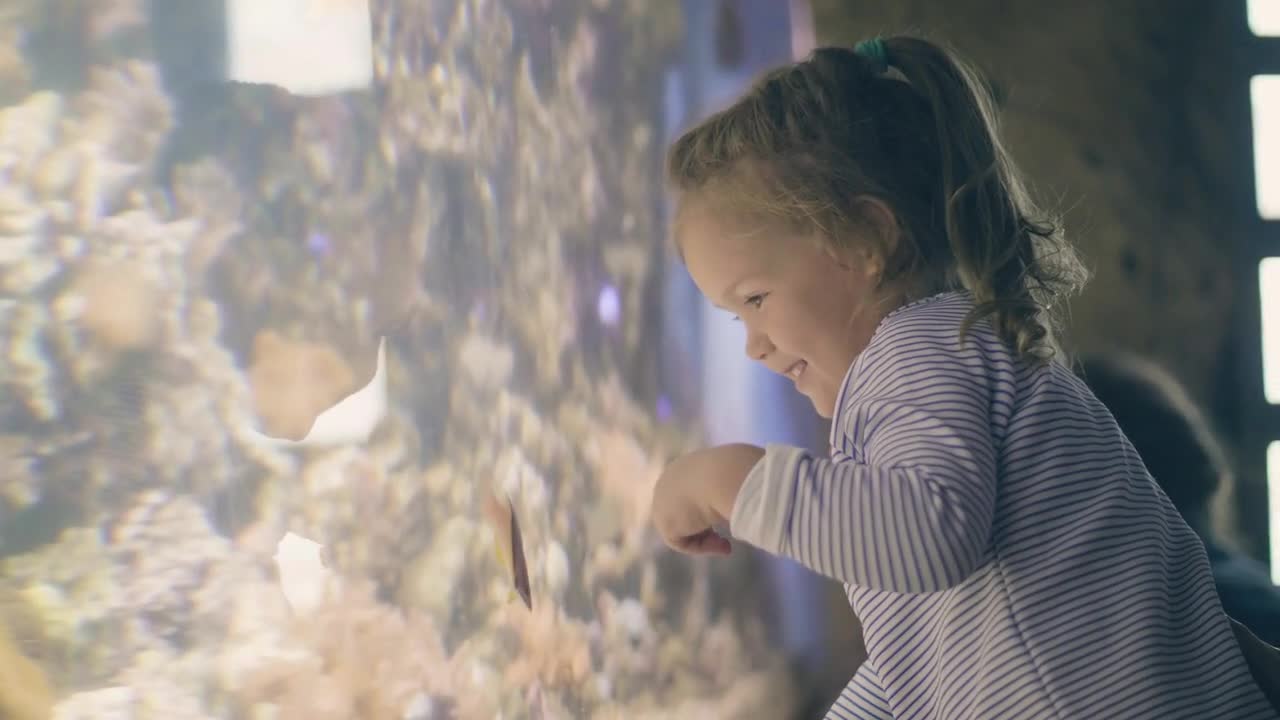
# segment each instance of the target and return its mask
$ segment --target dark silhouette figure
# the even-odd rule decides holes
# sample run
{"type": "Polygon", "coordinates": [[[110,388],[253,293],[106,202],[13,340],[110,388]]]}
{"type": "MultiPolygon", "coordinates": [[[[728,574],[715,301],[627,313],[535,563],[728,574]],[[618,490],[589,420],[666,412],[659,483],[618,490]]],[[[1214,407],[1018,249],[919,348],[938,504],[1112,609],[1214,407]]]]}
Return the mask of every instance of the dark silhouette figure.
{"type": "Polygon", "coordinates": [[[1150,472],[1191,527],[1203,540],[1225,612],[1269,645],[1280,645],[1280,590],[1271,581],[1266,565],[1225,545],[1212,528],[1209,505],[1231,471],[1229,460],[1203,415],[1180,384],[1161,368],[1140,358],[1122,355],[1107,355],[1084,358],[1079,372],[1099,400],[1106,405],[1150,472]]]}

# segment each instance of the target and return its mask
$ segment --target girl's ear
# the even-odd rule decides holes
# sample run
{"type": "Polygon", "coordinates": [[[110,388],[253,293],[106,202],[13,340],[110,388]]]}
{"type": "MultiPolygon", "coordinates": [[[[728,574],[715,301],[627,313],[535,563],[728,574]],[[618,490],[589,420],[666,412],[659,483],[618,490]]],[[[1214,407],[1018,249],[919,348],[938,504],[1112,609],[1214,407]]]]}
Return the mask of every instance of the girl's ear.
{"type": "Polygon", "coordinates": [[[883,278],[887,258],[891,257],[896,250],[901,236],[901,229],[896,217],[887,204],[877,198],[867,196],[859,199],[855,206],[862,222],[857,226],[862,237],[834,255],[834,259],[842,268],[857,273],[877,286],[883,278]]]}
{"type": "Polygon", "coordinates": [[[888,204],[876,197],[865,196],[858,199],[856,206],[869,242],[865,243],[866,252],[862,259],[866,268],[866,277],[878,286],[883,279],[887,259],[894,256],[902,236],[902,231],[896,215],[888,204]]]}
{"type": "Polygon", "coordinates": [[[866,227],[866,231],[872,235],[873,244],[877,247],[881,256],[890,257],[894,255],[901,237],[902,231],[895,213],[884,201],[876,197],[864,196],[857,201],[855,207],[866,227]]]}
{"type": "Polygon", "coordinates": [[[839,267],[842,271],[862,277],[870,278],[874,276],[878,277],[882,272],[883,266],[878,250],[870,243],[858,241],[844,247],[828,247],[827,253],[833,263],[839,267]]]}

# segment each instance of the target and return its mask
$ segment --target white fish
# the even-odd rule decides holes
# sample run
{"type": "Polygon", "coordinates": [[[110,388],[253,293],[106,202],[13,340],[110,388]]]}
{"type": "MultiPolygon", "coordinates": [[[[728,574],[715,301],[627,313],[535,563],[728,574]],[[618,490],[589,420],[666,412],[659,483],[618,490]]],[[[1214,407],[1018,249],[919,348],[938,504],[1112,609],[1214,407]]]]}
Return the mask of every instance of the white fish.
{"type": "Polygon", "coordinates": [[[274,556],[283,593],[288,603],[296,613],[306,614],[319,607],[333,587],[334,578],[332,572],[325,564],[322,557],[323,545],[288,531],[279,542],[274,556]]]}
{"type": "Polygon", "coordinates": [[[317,417],[307,435],[301,440],[296,441],[268,436],[253,428],[244,428],[249,438],[257,442],[277,447],[322,447],[365,443],[386,414],[388,409],[385,353],[386,337],[381,337],[379,345],[375,373],[369,383],[323,412],[317,417]]]}
{"type": "Polygon", "coordinates": [[[230,81],[276,85],[296,95],[317,96],[367,89],[373,81],[372,23],[368,0],[226,0],[227,55],[226,62],[230,81]]]}

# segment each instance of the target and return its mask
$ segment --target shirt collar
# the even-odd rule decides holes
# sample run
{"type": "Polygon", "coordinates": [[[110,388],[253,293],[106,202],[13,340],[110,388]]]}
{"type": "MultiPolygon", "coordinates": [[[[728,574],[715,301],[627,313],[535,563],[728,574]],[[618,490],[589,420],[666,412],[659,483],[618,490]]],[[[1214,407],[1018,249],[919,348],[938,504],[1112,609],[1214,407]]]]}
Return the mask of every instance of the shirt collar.
{"type": "MultiPolygon", "coordinates": [[[[868,349],[864,348],[855,358],[846,372],[836,396],[830,427],[829,438],[829,445],[833,450],[837,448],[836,442],[842,426],[842,416],[845,404],[845,399],[852,378],[858,365],[858,360],[868,349]]],[[[967,296],[967,291],[945,291],[905,303],[886,314],[877,327],[868,343],[867,348],[871,346],[889,321],[907,309],[933,302],[937,300],[963,296],[967,296]]]]}
{"type": "Polygon", "coordinates": [[[836,396],[830,427],[829,440],[830,447],[834,449],[837,447],[837,441],[842,423],[842,415],[844,407],[844,399],[854,371],[857,361],[857,357],[847,370],[836,396]]]}

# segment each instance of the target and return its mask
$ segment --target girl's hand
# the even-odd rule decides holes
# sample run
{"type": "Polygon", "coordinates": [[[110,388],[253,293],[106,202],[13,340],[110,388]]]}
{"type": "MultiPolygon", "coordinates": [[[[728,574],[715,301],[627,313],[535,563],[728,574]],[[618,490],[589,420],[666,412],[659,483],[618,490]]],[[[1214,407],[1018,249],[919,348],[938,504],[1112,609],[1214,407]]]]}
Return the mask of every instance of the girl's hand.
{"type": "Polygon", "coordinates": [[[756,446],[733,444],[699,450],[676,459],[664,471],[655,486],[652,505],[652,516],[655,527],[666,543],[674,549],[692,555],[728,555],[732,549],[729,540],[715,531],[714,526],[726,523],[731,515],[740,488],[749,472],[764,455],[764,451],[756,446]]]}

